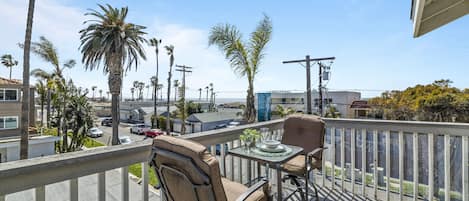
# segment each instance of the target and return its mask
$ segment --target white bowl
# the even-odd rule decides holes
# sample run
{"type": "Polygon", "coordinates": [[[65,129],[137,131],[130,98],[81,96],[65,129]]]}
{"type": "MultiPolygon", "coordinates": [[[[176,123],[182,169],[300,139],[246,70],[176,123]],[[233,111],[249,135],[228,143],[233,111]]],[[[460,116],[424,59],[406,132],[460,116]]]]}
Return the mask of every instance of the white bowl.
{"type": "Polygon", "coordinates": [[[277,146],[281,144],[279,141],[273,140],[267,140],[263,142],[266,146],[266,147],[270,149],[274,149],[278,147],[277,146]]]}

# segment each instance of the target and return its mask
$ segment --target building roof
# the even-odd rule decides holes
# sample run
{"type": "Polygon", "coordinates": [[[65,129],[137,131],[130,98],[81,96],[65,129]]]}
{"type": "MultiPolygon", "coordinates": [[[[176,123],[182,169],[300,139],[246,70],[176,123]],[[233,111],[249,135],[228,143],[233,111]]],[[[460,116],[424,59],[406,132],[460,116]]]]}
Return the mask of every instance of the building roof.
{"type": "Polygon", "coordinates": [[[353,101],[350,107],[351,108],[372,108],[367,104],[369,103],[365,100],[361,100],[357,101],[353,101]]]}
{"type": "Polygon", "coordinates": [[[0,78],[0,85],[22,85],[22,84],[21,80],[13,79],[9,79],[1,77],[0,78]]]}
{"type": "Polygon", "coordinates": [[[239,111],[225,111],[221,112],[216,112],[198,113],[190,115],[187,119],[187,121],[192,122],[200,122],[204,123],[221,121],[228,120],[240,119],[241,117],[237,114],[239,114],[239,111]]]}
{"type": "Polygon", "coordinates": [[[418,37],[436,29],[461,17],[469,13],[469,0],[412,0],[411,13],[411,18],[413,21],[413,36],[418,37]]]}

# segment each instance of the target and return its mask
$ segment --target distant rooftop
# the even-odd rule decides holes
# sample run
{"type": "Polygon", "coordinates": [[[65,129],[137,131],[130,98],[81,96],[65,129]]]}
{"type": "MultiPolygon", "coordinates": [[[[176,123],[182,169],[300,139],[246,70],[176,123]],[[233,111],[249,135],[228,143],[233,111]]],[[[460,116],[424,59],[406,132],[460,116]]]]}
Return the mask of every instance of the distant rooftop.
{"type": "Polygon", "coordinates": [[[1,77],[0,78],[0,85],[21,85],[22,83],[22,81],[21,80],[13,79],[9,79],[1,77]]]}
{"type": "Polygon", "coordinates": [[[239,114],[243,111],[241,110],[228,110],[230,111],[215,112],[199,113],[193,114],[188,117],[187,121],[196,122],[213,122],[227,120],[236,119],[240,119],[241,117],[237,115],[239,114]]]}

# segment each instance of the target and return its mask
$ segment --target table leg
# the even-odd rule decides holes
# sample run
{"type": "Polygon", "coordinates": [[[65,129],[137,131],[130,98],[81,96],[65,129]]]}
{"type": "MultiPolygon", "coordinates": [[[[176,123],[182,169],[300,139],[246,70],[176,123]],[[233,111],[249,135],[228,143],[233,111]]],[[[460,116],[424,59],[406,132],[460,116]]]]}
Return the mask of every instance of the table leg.
{"type": "Polygon", "coordinates": [[[282,186],[282,172],[280,166],[281,165],[276,165],[277,177],[277,200],[279,201],[283,201],[282,186]]]}

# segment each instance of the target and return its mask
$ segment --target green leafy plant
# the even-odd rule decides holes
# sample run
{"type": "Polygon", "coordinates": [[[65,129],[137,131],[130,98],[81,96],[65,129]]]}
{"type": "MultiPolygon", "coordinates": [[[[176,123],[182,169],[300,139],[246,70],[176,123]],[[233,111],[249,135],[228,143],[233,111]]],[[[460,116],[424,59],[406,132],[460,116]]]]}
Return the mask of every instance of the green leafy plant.
{"type": "Polygon", "coordinates": [[[246,129],[243,131],[243,135],[242,133],[239,138],[240,138],[241,141],[251,140],[254,141],[260,138],[260,136],[261,136],[259,131],[254,129],[246,129]]]}

